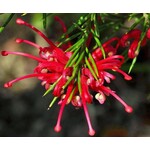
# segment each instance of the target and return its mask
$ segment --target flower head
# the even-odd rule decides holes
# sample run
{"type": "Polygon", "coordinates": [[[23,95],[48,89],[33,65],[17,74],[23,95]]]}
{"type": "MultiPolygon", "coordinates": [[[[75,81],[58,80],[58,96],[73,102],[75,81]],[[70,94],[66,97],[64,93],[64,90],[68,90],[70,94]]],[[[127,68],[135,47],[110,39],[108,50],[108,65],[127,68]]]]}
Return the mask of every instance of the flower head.
{"type": "MultiPolygon", "coordinates": [[[[41,85],[47,90],[45,94],[46,94],[50,91],[53,91],[54,99],[50,105],[59,98],[58,104],[60,108],[57,121],[54,130],[57,132],[61,131],[61,120],[62,116],[65,106],[70,103],[77,108],[83,108],[87,122],[89,130],[89,135],[94,136],[95,132],[92,125],[88,111],[87,104],[91,104],[93,101],[92,91],[96,92],[95,99],[99,101],[100,104],[104,104],[106,100],[106,96],[112,95],[117,100],[124,106],[126,112],[131,113],[133,109],[128,105],[112,90],[108,87],[105,86],[105,83],[109,83],[116,78],[111,72],[117,72],[123,75],[125,80],[131,80],[132,78],[123,71],[122,72],[121,67],[124,62],[124,57],[120,55],[116,55],[116,53],[120,44],[119,38],[115,37],[102,44],[106,54],[106,58],[104,60],[103,57],[102,52],[99,47],[95,49],[88,58],[83,51],[80,55],[74,52],[68,50],[66,51],[66,47],[59,47],[46,37],[43,33],[33,26],[26,22],[21,19],[17,19],[16,23],[20,25],[24,25],[30,28],[43,38],[50,45],[46,47],[43,47],[37,44],[27,40],[19,38],[15,40],[17,44],[25,43],[38,49],[39,56],[33,56],[33,55],[21,52],[3,51],[1,53],[4,57],[10,54],[24,56],[37,61],[37,66],[33,69],[33,73],[15,79],[7,83],[3,86],[7,88],[12,86],[16,82],[25,79],[35,77],[41,81],[41,85]],[[69,62],[71,58],[72,62],[69,62]]],[[[130,33],[130,35],[125,35],[121,42],[125,44],[129,37],[134,37],[134,33],[130,33]]],[[[55,19],[61,23],[64,32],[68,31],[67,30],[63,22],[57,17],[55,19]]],[[[90,34],[86,45],[88,47],[92,34],[90,34]]],[[[133,56],[133,50],[130,51],[131,55],[133,56]]],[[[139,31],[135,32],[139,37],[139,31]]],[[[67,47],[71,47],[70,41],[67,47]]],[[[135,47],[136,43],[133,47],[135,47]]]]}
{"type": "Polygon", "coordinates": [[[138,54],[138,53],[137,49],[139,44],[142,46],[144,46],[146,43],[146,36],[144,37],[142,41],[141,40],[141,32],[142,34],[141,30],[137,29],[134,29],[129,32],[125,34],[121,37],[120,44],[122,47],[126,47],[129,46],[128,55],[128,57],[132,59],[136,57],[138,54]]]}
{"type": "MultiPolygon", "coordinates": [[[[111,39],[107,41],[102,45],[105,51],[106,56],[109,57],[107,56],[112,56],[116,54],[117,51],[120,44],[119,41],[120,39],[118,37],[115,37],[111,38],[111,39]],[[116,42],[115,46],[112,45],[116,42]]],[[[103,57],[102,50],[100,48],[96,48],[92,53],[92,55],[95,61],[101,60],[103,57]]]]}

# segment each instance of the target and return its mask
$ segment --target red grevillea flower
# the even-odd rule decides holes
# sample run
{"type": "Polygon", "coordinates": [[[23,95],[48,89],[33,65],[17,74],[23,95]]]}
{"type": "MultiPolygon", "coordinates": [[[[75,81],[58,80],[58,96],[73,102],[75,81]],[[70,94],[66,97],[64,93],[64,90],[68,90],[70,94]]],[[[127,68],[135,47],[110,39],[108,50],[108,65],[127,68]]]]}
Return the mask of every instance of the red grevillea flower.
{"type": "Polygon", "coordinates": [[[36,32],[49,43],[49,47],[42,47],[30,41],[22,39],[16,39],[16,42],[19,43],[25,43],[35,47],[39,49],[39,55],[40,57],[33,56],[29,54],[27,54],[20,52],[16,52],[2,51],[2,55],[5,56],[9,54],[21,55],[35,60],[38,61],[38,65],[34,70],[34,74],[28,75],[23,78],[19,78],[10,82],[9,82],[4,85],[9,85],[11,82],[11,84],[19,80],[27,78],[32,76],[33,77],[37,77],[44,82],[42,82],[42,85],[45,85],[46,89],[48,88],[51,83],[53,83],[61,76],[64,69],[64,67],[66,63],[69,59],[70,54],[66,53],[61,49],[54,45],[55,44],[44,35],[44,34],[34,27],[20,19],[18,19],[17,18],[16,23],[21,25],[25,25],[32,29],[36,32]]]}
{"type": "MultiPolygon", "coordinates": [[[[124,106],[126,112],[131,113],[133,109],[128,105],[112,90],[108,87],[105,86],[105,83],[109,83],[116,78],[112,73],[113,71],[122,74],[125,80],[131,80],[131,77],[124,72],[120,69],[124,61],[124,57],[120,55],[116,55],[116,53],[120,43],[117,37],[112,38],[103,44],[103,47],[106,53],[106,57],[104,60],[103,58],[101,50],[98,48],[93,51],[92,57],[95,62],[95,67],[92,62],[88,59],[90,67],[85,64],[84,57],[80,64],[79,68],[73,64],[68,67],[67,64],[71,56],[73,56],[73,52],[65,51],[65,49],[71,46],[71,42],[66,46],[59,48],[40,31],[36,28],[28,23],[20,19],[16,19],[16,23],[20,25],[24,25],[30,28],[34,31],[44,39],[45,39],[50,46],[42,47],[37,44],[27,40],[17,38],[16,41],[18,43],[25,43],[30,45],[38,49],[39,56],[34,56],[30,54],[20,52],[4,51],[0,52],[4,56],[11,54],[23,56],[38,61],[37,66],[34,68],[33,73],[15,79],[4,84],[6,88],[10,87],[16,82],[25,79],[35,77],[41,80],[42,87],[44,85],[46,90],[53,90],[52,94],[53,94],[55,99],[59,98],[58,105],[60,105],[60,108],[57,121],[54,130],[58,133],[61,129],[61,120],[65,106],[70,103],[77,108],[83,108],[87,122],[89,130],[89,135],[93,136],[95,133],[91,123],[90,118],[88,111],[87,104],[91,104],[93,101],[93,97],[91,93],[93,91],[97,92],[95,97],[99,102],[101,104],[105,103],[106,97],[112,95],[117,100],[124,106]],[[113,42],[116,42],[115,46],[113,46],[113,42]],[[94,70],[96,65],[97,72],[94,70]]],[[[63,22],[58,18],[54,18],[61,23],[64,32],[68,31],[67,30],[63,22]]],[[[86,40],[87,47],[92,35],[90,34],[87,42],[86,40]]]]}
{"type": "Polygon", "coordinates": [[[106,99],[106,94],[107,96],[111,95],[117,99],[125,108],[125,110],[129,113],[133,112],[132,111],[132,108],[125,103],[118,95],[116,95],[114,91],[113,91],[109,88],[104,86],[104,84],[105,82],[110,83],[112,79],[113,81],[115,78],[116,77],[112,74],[108,72],[108,70],[115,71],[123,75],[125,80],[131,80],[132,78],[120,69],[120,68],[124,61],[124,57],[120,55],[116,55],[108,57],[106,59],[100,60],[96,62],[97,67],[99,74],[99,79],[97,80],[95,80],[91,73],[88,69],[83,68],[83,73],[86,77],[88,82],[87,83],[90,89],[97,92],[97,95],[96,93],[95,98],[100,102],[98,103],[102,104],[104,103],[106,99]]]}
{"type": "MultiPolygon", "coordinates": [[[[129,46],[128,55],[128,57],[132,59],[136,57],[138,55],[138,51],[136,51],[138,47],[139,41],[140,43],[141,34],[141,30],[137,29],[134,29],[129,32],[123,35],[120,40],[120,45],[123,47],[129,46]],[[132,41],[130,45],[130,43],[131,39],[132,41]]],[[[146,35],[143,40],[142,40],[140,45],[143,46],[146,44],[146,35]]]]}
{"type": "MultiPolygon", "coordinates": [[[[107,41],[102,45],[106,55],[106,57],[110,56],[115,55],[117,51],[120,44],[119,40],[120,41],[121,40],[117,37],[115,37],[111,38],[111,39],[107,41]],[[116,45],[115,43],[116,46],[113,46],[113,42],[114,44],[116,41],[116,45]]],[[[102,50],[99,48],[95,49],[92,53],[92,55],[95,61],[99,60],[103,58],[102,50]]]]}

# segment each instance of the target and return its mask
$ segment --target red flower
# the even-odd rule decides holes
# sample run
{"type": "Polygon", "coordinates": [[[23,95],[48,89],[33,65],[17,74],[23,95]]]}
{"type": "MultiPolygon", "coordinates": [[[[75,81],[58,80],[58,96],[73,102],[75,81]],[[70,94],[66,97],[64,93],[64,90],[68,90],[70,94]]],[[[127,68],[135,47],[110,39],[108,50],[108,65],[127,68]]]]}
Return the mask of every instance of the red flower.
{"type": "Polygon", "coordinates": [[[72,75],[72,68],[67,68],[63,70],[61,79],[59,80],[55,87],[53,91],[53,95],[56,96],[60,97],[59,96],[63,93],[62,89],[63,91],[63,86],[64,86],[68,79],[68,77],[72,75]]]}
{"type": "Polygon", "coordinates": [[[90,93],[89,92],[87,82],[87,78],[85,76],[81,75],[81,91],[80,96],[82,100],[82,103],[84,111],[88,125],[89,129],[89,135],[93,136],[95,133],[95,132],[91,124],[91,123],[88,111],[86,104],[87,103],[91,103],[92,101],[92,97],[90,93]]]}
{"type": "MultiPolygon", "coordinates": [[[[6,55],[11,54],[19,55],[33,59],[38,62],[37,66],[34,68],[33,73],[13,80],[5,84],[4,87],[8,88],[14,83],[21,80],[33,77],[37,77],[41,82],[42,86],[45,86],[45,90],[53,90],[52,94],[59,99],[58,105],[59,103],[60,108],[56,125],[54,129],[58,133],[61,129],[61,120],[64,109],[66,105],[70,103],[77,108],[83,108],[88,125],[89,131],[89,135],[93,136],[95,133],[91,123],[90,118],[87,107],[87,104],[91,104],[93,101],[93,97],[90,92],[94,91],[98,93],[94,96],[102,105],[105,101],[107,96],[111,95],[117,99],[125,108],[128,113],[132,113],[132,108],[125,103],[116,93],[109,88],[105,86],[105,83],[109,83],[116,78],[113,74],[108,71],[114,71],[119,73],[123,75],[125,80],[131,80],[131,77],[124,72],[120,69],[124,61],[124,57],[120,55],[116,55],[116,53],[120,43],[118,38],[116,37],[113,38],[104,43],[103,46],[106,54],[106,58],[104,60],[100,48],[95,49],[92,54],[94,60],[95,66],[93,64],[88,58],[89,65],[85,64],[84,57],[80,64],[79,63],[80,67],[76,67],[73,63],[72,66],[67,67],[68,60],[69,60],[73,53],[74,52],[65,52],[64,50],[71,45],[70,43],[66,46],[59,48],[41,32],[36,28],[20,19],[17,19],[17,23],[21,25],[25,25],[33,30],[44,39],[46,40],[49,45],[48,47],[42,47],[30,41],[22,39],[16,39],[17,44],[23,42],[32,46],[36,47],[39,51],[39,57],[24,53],[20,52],[3,51],[0,53],[4,56],[8,56],[6,55]],[[98,72],[94,71],[96,66],[97,71],[98,72]],[[114,42],[116,42],[116,46],[114,46],[114,42]]],[[[67,32],[63,22],[59,18],[55,18],[62,24],[64,32],[67,32]]],[[[90,33],[88,40],[85,45],[88,46],[92,35],[90,33]]],[[[133,50],[131,50],[132,56],[133,50]]],[[[123,41],[125,42],[128,38],[123,41]]]]}
{"type": "MultiPolygon", "coordinates": [[[[137,50],[136,52],[139,42],[140,42],[141,34],[141,30],[137,29],[134,29],[129,32],[123,35],[120,40],[120,45],[123,47],[131,46],[129,48],[128,54],[128,57],[132,59],[136,57],[138,54],[137,50]],[[130,40],[132,40],[131,44],[130,45],[130,40]]],[[[145,36],[141,43],[141,46],[144,46],[146,43],[146,36],[145,36]]]]}
{"type": "MultiPolygon", "coordinates": [[[[111,39],[107,41],[102,45],[105,51],[106,57],[110,56],[115,55],[117,51],[120,44],[119,41],[120,39],[116,37],[115,37],[111,38],[111,39]],[[116,46],[111,45],[114,43],[117,42],[116,45],[116,46]]],[[[103,57],[102,50],[99,48],[95,49],[92,53],[92,55],[95,61],[101,60],[103,57]]]]}
{"type": "Polygon", "coordinates": [[[61,120],[65,105],[66,105],[72,90],[73,90],[73,84],[70,84],[67,89],[67,91],[65,97],[62,102],[60,108],[58,117],[56,125],[54,129],[57,133],[58,132],[61,130],[61,125],[60,124],[61,120]]]}
{"type": "Polygon", "coordinates": [[[133,79],[132,78],[120,69],[120,68],[124,61],[124,57],[120,55],[116,55],[108,57],[106,59],[100,60],[96,62],[97,67],[99,74],[99,79],[97,80],[96,81],[88,69],[84,69],[83,74],[87,76],[88,85],[90,89],[97,92],[97,95],[96,93],[95,98],[102,104],[104,103],[106,99],[105,95],[109,96],[110,95],[114,96],[125,108],[126,111],[128,112],[132,112],[132,108],[125,103],[120,97],[116,95],[114,91],[111,90],[111,89],[104,86],[105,80],[108,84],[109,83],[116,78],[115,77],[115,76],[108,72],[106,71],[108,70],[115,71],[121,73],[124,77],[124,79],[129,80],[133,79]]]}

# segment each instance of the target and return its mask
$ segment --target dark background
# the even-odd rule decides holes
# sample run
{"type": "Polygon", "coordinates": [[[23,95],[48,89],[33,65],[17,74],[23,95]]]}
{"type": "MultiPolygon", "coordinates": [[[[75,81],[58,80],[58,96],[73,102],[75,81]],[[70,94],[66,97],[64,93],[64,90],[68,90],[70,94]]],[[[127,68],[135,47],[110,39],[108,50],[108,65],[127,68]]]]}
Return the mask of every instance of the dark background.
{"type": "MultiPolygon", "coordinates": [[[[36,65],[36,62],[20,56],[11,56],[4,57],[0,56],[0,137],[44,137],[67,136],[71,137],[81,136],[88,137],[88,130],[86,121],[83,110],[81,109],[76,110],[72,105],[67,105],[64,112],[62,122],[62,131],[59,133],[55,133],[53,129],[57,120],[57,116],[59,111],[59,107],[56,103],[49,111],[47,109],[52,98],[50,94],[44,97],[42,97],[45,91],[37,79],[29,79],[15,84],[12,88],[8,89],[3,88],[3,84],[8,81],[31,72],[36,65]]],[[[107,100],[105,104],[101,105],[95,102],[91,105],[88,106],[93,126],[96,131],[96,136],[104,137],[115,136],[150,136],[150,67],[149,69],[150,61],[150,42],[148,42],[146,46],[141,49],[137,62],[131,74],[133,78],[131,81],[125,81],[121,75],[117,75],[117,79],[111,83],[111,89],[115,90],[119,96],[123,98],[126,102],[132,106],[134,110],[132,114],[125,113],[123,106],[118,103],[113,97],[107,97],[107,100]]],[[[35,41],[41,45],[45,45],[45,42],[36,34],[26,27],[15,24],[16,17],[21,17],[21,13],[14,16],[14,17],[2,33],[0,33],[0,51],[5,50],[29,52],[37,56],[37,50],[32,47],[25,44],[16,44],[15,39],[20,37],[28,40],[35,41]]],[[[48,21],[46,33],[50,39],[56,39],[61,33],[59,24],[56,24],[51,17],[48,21]]],[[[28,21],[44,32],[41,14],[29,14],[21,18],[28,21]]],[[[67,26],[71,25],[81,14],[58,14],[65,22],[67,26]]],[[[7,14],[5,14],[0,16],[0,24],[2,24],[5,19],[7,14]]],[[[129,64],[123,68],[128,71],[129,64]]]]}

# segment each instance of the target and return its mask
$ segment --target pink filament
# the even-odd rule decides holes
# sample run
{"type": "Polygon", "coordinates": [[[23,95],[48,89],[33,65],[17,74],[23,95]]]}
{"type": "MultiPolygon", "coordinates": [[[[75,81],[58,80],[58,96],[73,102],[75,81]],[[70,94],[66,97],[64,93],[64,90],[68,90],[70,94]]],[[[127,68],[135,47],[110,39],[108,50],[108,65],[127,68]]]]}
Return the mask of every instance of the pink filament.
{"type": "Polygon", "coordinates": [[[60,108],[58,117],[56,125],[54,128],[54,129],[56,132],[60,132],[61,130],[61,125],[60,124],[61,120],[65,105],[66,105],[68,99],[73,88],[73,86],[74,85],[70,84],[67,89],[67,92],[65,97],[64,100],[63,100],[60,108]]]}
{"type": "Polygon", "coordinates": [[[116,78],[115,76],[105,71],[103,72],[104,76],[105,76],[113,80],[116,78]]]}
{"type": "Polygon", "coordinates": [[[48,71],[53,72],[57,72],[62,73],[64,69],[64,65],[60,63],[55,61],[52,61],[50,62],[38,64],[40,65],[36,67],[35,70],[35,71],[39,72],[43,69],[46,68],[48,71]]]}
{"type": "Polygon", "coordinates": [[[84,111],[86,118],[88,124],[89,132],[88,132],[90,136],[94,136],[95,132],[95,131],[92,127],[89,115],[88,111],[85,100],[82,98],[82,102],[84,110],[84,111]]]}
{"type": "MultiPolygon", "coordinates": [[[[107,46],[116,40],[117,41],[121,40],[118,37],[114,37],[104,43],[103,45],[103,47],[105,47],[107,46]]],[[[118,44],[117,45],[118,45],[118,44]]],[[[117,47],[118,47],[118,46],[117,47]]]]}
{"type": "Polygon", "coordinates": [[[19,52],[6,51],[2,51],[1,53],[3,56],[7,56],[9,54],[19,55],[27,57],[40,62],[47,62],[47,60],[42,59],[38,57],[34,56],[30,54],[19,52]]]}
{"type": "Polygon", "coordinates": [[[58,74],[50,74],[46,73],[48,74],[44,73],[35,74],[37,73],[33,74],[31,74],[20,77],[10,81],[9,82],[4,84],[4,87],[7,88],[11,87],[13,84],[14,83],[24,79],[35,77],[43,77],[56,78],[57,79],[58,78],[58,74]]]}
{"type": "Polygon", "coordinates": [[[131,107],[124,102],[121,98],[109,89],[103,86],[101,86],[101,89],[104,91],[109,93],[113,96],[125,107],[125,111],[129,113],[132,113],[133,110],[132,107],[131,107]]]}
{"type": "Polygon", "coordinates": [[[128,75],[124,72],[121,70],[117,68],[113,69],[120,73],[124,76],[124,79],[129,80],[133,79],[132,78],[132,77],[128,75]]]}
{"type": "Polygon", "coordinates": [[[42,47],[41,47],[35,43],[32,42],[27,40],[22,39],[18,39],[17,37],[16,42],[18,43],[22,43],[23,42],[30,45],[35,47],[39,49],[42,49],[42,47]]]}
{"type": "Polygon", "coordinates": [[[97,66],[98,65],[106,63],[112,63],[113,62],[118,64],[119,65],[123,64],[124,60],[124,57],[120,55],[114,55],[109,57],[108,57],[104,59],[97,62],[97,66]],[[120,59],[122,60],[117,60],[120,59]]]}
{"type": "Polygon", "coordinates": [[[27,26],[33,30],[43,38],[50,44],[51,47],[52,45],[52,48],[56,48],[56,47],[53,43],[53,42],[48,39],[43,33],[33,26],[19,18],[16,20],[17,25],[18,24],[27,26]]]}
{"type": "Polygon", "coordinates": [[[55,16],[55,20],[59,22],[61,25],[63,29],[64,34],[66,31],[67,33],[67,29],[64,22],[57,16],[55,16]]]}
{"type": "Polygon", "coordinates": [[[90,136],[93,136],[95,133],[94,128],[93,130],[89,115],[88,110],[86,105],[86,101],[87,103],[90,98],[91,101],[91,95],[90,95],[88,90],[88,86],[86,86],[86,80],[85,76],[81,75],[81,87],[82,89],[80,94],[81,96],[83,107],[87,122],[88,123],[89,133],[90,136]]]}

